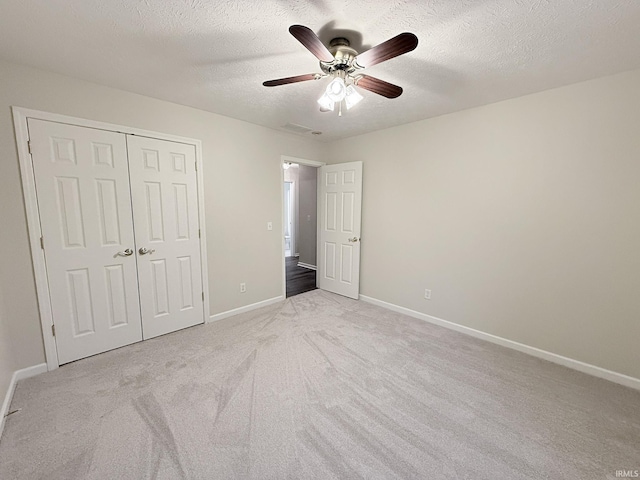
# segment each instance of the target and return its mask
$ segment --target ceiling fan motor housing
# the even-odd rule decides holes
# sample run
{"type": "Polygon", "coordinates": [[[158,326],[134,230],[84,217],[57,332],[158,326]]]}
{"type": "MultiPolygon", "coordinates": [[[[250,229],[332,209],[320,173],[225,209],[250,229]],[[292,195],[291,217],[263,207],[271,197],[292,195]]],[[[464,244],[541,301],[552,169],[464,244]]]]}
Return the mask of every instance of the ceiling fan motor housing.
{"type": "Polygon", "coordinates": [[[320,62],[320,68],[325,74],[339,76],[345,76],[355,71],[356,69],[353,62],[358,53],[356,50],[350,47],[350,43],[348,39],[341,37],[331,39],[329,50],[335,59],[333,62],[320,62]]]}

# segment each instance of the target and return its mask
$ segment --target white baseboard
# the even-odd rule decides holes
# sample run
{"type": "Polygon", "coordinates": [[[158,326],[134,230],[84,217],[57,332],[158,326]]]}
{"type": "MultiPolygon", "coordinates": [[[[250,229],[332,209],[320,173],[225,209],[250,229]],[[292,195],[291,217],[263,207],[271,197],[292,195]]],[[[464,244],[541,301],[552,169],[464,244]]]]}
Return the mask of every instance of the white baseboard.
{"type": "Polygon", "coordinates": [[[515,350],[597,377],[638,390],[640,390],[640,379],[625,375],[550,352],[477,330],[413,310],[360,294],[360,299],[366,302],[440,326],[490,342],[495,344],[515,350]]]}
{"type": "Polygon", "coordinates": [[[12,376],[0,411],[0,437],[1,437],[5,422],[6,417],[9,413],[10,406],[16,386],[17,382],[21,380],[35,376],[42,373],[47,372],[47,363],[43,363],[30,367],[15,371],[12,376]]]}
{"type": "Polygon", "coordinates": [[[316,271],[317,269],[318,268],[314,265],[298,262],[297,266],[305,268],[316,271]]]}
{"type": "Polygon", "coordinates": [[[243,313],[260,308],[280,302],[285,300],[285,297],[281,295],[281,296],[276,297],[252,304],[241,307],[223,312],[217,314],[211,315],[207,323],[218,321],[235,315],[243,313]]]}

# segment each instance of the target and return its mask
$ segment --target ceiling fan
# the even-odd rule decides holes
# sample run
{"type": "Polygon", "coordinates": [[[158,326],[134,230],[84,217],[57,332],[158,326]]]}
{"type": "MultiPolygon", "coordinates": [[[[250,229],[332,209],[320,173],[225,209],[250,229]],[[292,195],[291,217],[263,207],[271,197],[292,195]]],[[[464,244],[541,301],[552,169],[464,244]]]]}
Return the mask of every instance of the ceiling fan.
{"type": "Polygon", "coordinates": [[[361,100],[362,96],[356,91],[355,86],[389,98],[396,98],[402,94],[403,88],[368,75],[361,74],[359,71],[416,49],[418,38],[412,33],[402,33],[364,52],[359,53],[351,47],[348,39],[340,37],[331,40],[328,49],[312,30],[302,25],[294,25],[289,28],[289,32],[320,61],[320,68],[323,73],[315,73],[277,79],[263,82],[263,86],[270,87],[277,86],[329,77],[333,78],[327,87],[326,91],[318,101],[321,111],[333,111],[337,103],[341,116],[343,99],[348,110],[361,100]]]}

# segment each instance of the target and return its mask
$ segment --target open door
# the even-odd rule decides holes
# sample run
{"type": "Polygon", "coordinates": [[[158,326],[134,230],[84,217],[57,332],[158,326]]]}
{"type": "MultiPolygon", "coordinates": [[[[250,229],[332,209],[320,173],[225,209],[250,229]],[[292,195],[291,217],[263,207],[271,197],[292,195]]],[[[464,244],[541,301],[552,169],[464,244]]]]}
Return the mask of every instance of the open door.
{"type": "Polygon", "coordinates": [[[362,186],[362,161],[322,166],[319,170],[320,175],[319,184],[320,219],[318,261],[318,288],[353,298],[358,300],[359,286],[360,242],[362,186]]]}

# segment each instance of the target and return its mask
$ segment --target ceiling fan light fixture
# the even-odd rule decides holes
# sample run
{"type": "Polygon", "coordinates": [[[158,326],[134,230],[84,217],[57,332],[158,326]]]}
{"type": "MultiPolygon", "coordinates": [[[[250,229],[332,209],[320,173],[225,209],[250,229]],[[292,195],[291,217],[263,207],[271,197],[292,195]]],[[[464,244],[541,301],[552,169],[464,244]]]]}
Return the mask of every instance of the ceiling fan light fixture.
{"type": "Polygon", "coordinates": [[[345,101],[345,107],[349,109],[361,101],[363,97],[352,87],[356,84],[360,88],[387,98],[396,98],[402,94],[403,88],[368,75],[356,74],[358,70],[370,67],[412,51],[418,46],[418,39],[415,34],[408,32],[402,33],[363,52],[359,52],[350,46],[349,39],[341,37],[333,38],[329,43],[329,49],[311,29],[302,25],[292,25],[289,29],[290,34],[319,60],[322,73],[306,74],[276,79],[263,82],[264,87],[271,87],[330,77],[331,81],[327,86],[325,92],[318,102],[321,106],[320,110],[324,112],[333,111],[337,103],[340,117],[342,113],[342,102],[345,101]]]}
{"type": "Polygon", "coordinates": [[[327,93],[325,92],[319,100],[317,101],[321,108],[322,109],[326,111],[333,111],[334,109],[335,102],[331,99],[327,93]]]}
{"type": "Polygon", "coordinates": [[[360,102],[364,98],[356,90],[353,85],[349,85],[346,89],[345,94],[345,103],[347,110],[351,109],[354,106],[360,102]]]}
{"type": "Polygon", "coordinates": [[[344,80],[338,77],[332,80],[327,87],[326,91],[326,95],[334,102],[338,102],[342,101],[345,97],[346,93],[346,86],[344,80]]]}

